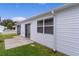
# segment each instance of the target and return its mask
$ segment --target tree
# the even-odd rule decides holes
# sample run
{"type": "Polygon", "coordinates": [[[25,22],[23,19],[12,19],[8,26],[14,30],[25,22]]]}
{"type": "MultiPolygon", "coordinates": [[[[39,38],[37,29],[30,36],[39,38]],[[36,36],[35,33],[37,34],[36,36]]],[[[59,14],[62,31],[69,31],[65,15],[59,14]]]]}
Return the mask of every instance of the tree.
{"type": "Polygon", "coordinates": [[[8,28],[6,29],[13,29],[13,27],[15,24],[15,22],[10,19],[5,19],[2,21],[2,25],[6,27],[8,28]]]}

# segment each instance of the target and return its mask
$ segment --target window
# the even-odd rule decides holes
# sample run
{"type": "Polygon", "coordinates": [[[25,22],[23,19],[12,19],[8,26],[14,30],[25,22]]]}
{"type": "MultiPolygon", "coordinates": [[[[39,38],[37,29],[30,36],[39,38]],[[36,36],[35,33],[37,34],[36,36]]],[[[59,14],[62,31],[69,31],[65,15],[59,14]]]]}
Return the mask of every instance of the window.
{"type": "Polygon", "coordinates": [[[39,20],[41,21],[37,21],[37,32],[39,33],[43,33],[43,20],[39,20]]]}
{"type": "Polygon", "coordinates": [[[20,34],[21,30],[21,25],[17,25],[17,35],[20,35],[21,33],[20,34]]]}
{"type": "Polygon", "coordinates": [[[49,34],[53,34],[53,18],[48,18],[50,19],[45,19],[44,26],[44,33],[49,34]]]}
{"type": "Polygon", "coordinates": [[[42,26],[43,28],[43,20],[41,20],[37,22],[37,26],[42,26]]]}
{"type": "Polygon", "coordinates": [[[36,31],[39,33],[43,33],[43,27],[37,27],[38,30],[36,31]]]}
{"type": "Polygon", "coordinates": [[[45,25],[53,25],[53,18],[49,18],[51,19],[46,19],[45,21],[45,25]]]}
{"type": "Polygon", "coordinates": [[[40,33],[53,34],[53,18],[49,18],[47,19],[42,20],[38,21],[37,22],[37,32],[40,33]]]}
{"type": "Polygon", "coordinates": [[[51,26],[47,27],[44,28],[45,33],[49,34],[53,34],[53,27],[51,26]]]}

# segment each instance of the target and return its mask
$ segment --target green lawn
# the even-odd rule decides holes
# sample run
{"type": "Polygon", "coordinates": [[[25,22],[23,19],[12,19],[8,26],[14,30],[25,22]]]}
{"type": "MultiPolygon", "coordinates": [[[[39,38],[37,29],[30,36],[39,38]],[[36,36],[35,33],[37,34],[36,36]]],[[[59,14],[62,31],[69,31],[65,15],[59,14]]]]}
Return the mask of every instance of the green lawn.
{"type": "MultiPolygon", "coordinates": [[[[53,51],[52,53],[52,50],[37,43],[33,43],[28,45],[21,46],[16,48],[14,48],[7,50],[4,49],[4,41],[3,41],[1,42],[0,43],[0,56],[64,56],[64,54],[59,52],[54,53],[53,51]],[[34,45],[36,46],[31,46],[34,45]]],[[[2,36],[3,39],[8,38],[13,38],[11,37],[15,36],[15,34],[9,34],[10,36],[5,35],[1,35],[0,34],[0,39],[1,37],[2,36]],[[6,38],[3,38],[4,37],[6,38]]]]}
{"type": "Polygon", "coordinates": [[[17,35],[15,34],[0,34],[0,40],[9,39],[7,38],[12,38],[17,35]]]}

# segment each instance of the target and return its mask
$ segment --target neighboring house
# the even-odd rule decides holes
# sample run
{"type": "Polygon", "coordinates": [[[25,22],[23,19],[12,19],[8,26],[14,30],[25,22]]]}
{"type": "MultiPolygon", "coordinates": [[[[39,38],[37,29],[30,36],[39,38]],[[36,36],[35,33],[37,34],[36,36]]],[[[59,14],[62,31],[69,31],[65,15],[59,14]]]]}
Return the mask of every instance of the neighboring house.
{"type": "Polygon", "coordinates": [[[1,25],[0,26],[0,33],[3,33],[5,27],[1,25]]]}
{"type": "Polygon", "coordinates": [[[21,22],[17,23],[17,32],[18,34],[27,38],[29,38],[34,41],[44,45],[54,50],[56,50],[60,52],[62,52],[68,55],[79,55],[79,4],[67,4],[63,6],[47,12],[36,16],[34,16],[28,19],[21,22]]]}

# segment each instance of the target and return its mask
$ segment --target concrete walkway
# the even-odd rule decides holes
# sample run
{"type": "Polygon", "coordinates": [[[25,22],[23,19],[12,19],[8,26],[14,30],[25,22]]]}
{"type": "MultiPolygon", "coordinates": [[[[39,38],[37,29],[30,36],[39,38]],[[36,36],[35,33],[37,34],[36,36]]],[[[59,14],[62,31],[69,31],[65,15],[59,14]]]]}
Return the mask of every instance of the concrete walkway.
{"type": "Polygon", "coordinates": [[[11,39],[6,39],[5,42],[5,49],[15,48],[16,47],[29,44],[34,42],[30,40],[30,39],[19,36],[16,37],[11,39]]]}

